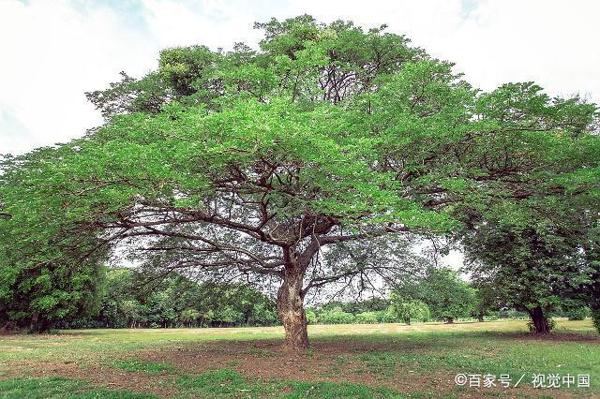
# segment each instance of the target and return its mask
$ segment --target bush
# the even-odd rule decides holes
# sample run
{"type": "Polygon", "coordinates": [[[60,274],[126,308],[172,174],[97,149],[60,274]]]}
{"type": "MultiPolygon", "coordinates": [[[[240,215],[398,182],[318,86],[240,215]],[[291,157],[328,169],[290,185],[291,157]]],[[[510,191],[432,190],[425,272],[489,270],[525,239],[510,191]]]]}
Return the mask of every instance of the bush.
{"type": "MultiPolygon", "coordinates": [[[[550,318],[548,318],[548,323],[549,331],[553,331],[555,329],[556,325],[556,323],[554,319],[550,318]]],[[[535,331],[535,327],[533,321],[529,320],[527,323],[528,330],[531,332],[533,332],[535,331]]]]}
{"type": "Polygon", "coordinates": [[[378,323],[378,316],[377,312],[363,312],[358,314],[357,314],[355,319],[356,323],[367,324],[374,324],[378,323]]]}
{"type": "Polygon", "coordinates": [[[396,316],[395,311],[393,306],[389,306],[386,310],[384,310],[376,312],[377,319],[379,323],[394,323],[399,321],[396,316]]]}
{"type": "Polygon", "coordinates": [[[316,313],[311,309],[307,309],[306,311],[306,315],[307,323],[310,324],[316,324],[318,323],[318,319],[316,313]]]}
{"type": "Polygon", "coordinates": [[[569,311],[565,312],[565,316],[568,317],[568,320],[584,320],[588,317],[590,316],[590,309],[587,307],[579,307],[581,308],[570,309],[569,311]]]}
{"type": "Polygon", "coordinates": [[[328,324],[349,324],[355,322],[355,316],[350,313],[344,312],[341,307],[335,307],[335,308],[321,312],[318,316],[319,323],[328,324]]]}

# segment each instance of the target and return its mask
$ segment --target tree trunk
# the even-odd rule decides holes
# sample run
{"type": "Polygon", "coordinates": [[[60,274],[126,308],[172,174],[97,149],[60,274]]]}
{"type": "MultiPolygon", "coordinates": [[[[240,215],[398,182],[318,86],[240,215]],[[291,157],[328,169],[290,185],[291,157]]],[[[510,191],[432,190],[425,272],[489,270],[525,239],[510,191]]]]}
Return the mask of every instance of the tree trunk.
{"type": "Polygon", "coordinates": [[[450,317],[449,316],[446,320],[446,324],[453,324],[454,322],[454,318],[450,317]]]}
{"type": "Polygon", "coordinates": [[[289,351],[300,352],[307,349],[309,345],[307,330],[307,322],[304,308],[302,291],[303,279],[303,273],[299,267],[286,267],[282,284],[278,290],[277,301],[277,308],[279,317],[283,325],[285,333],[284,349],[289,351]]]}
{"type": "Polygon", "coordinates": [[[51,322],[47,319],[40,316],[39,312],[34,312],[30,320],[30,324],[29,331],[33,333],[40,333],[47,332],[53,326],[51,322]]]}
{"type": "Polygon", "coordinates": [[[12,321],[6,321],[0,328],[0,336],[3,335],[7,335],[17,331],[17,324],[12,321]]]}
{"type": "Polygon", "coordinates": [[[594,326],[600,335],[600,293],[595,292],[593,293],[592,294],[592,299],[590,305],[591,310],[592,308],[592,322],[594,326]]]}
{"type": "Polygon", "coordinates": [[[478,321],[480,322],[484,322],[484,315],[482,314],[478,314],[478,321]]]}
{"type": "Polygon", "coordinates": [[[592,315],[591,313],[593,323],[598,333],[600,333],[600,304],[596,304],[592,306],[592,315]]]}
{"type": "Polygon", "coordinates": [[[535,334],[547,334],[550,332],[550,328],[548,320],[545,315],[542,308],[538,306],[528,311],[530,315],[533,324],[535,334]]]}
{"type": "Polygon", "coordinates": [[[600,271],[594,273],[593,278],[594,283],[593,284],[591,290],[592,291],[590,304],[592,321],[598,333],[600,333],[600,271]]]}

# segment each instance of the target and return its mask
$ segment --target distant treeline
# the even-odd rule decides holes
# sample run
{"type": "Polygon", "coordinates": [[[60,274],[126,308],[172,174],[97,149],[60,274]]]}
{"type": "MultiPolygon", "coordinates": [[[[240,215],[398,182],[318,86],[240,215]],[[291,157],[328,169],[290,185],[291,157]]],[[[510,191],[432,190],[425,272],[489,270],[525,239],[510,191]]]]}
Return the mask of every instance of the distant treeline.
{"type": "MultiPolygon", "coordinates": [[[[68,323],[58,323],[57,328],[145,328],[267,326],[279,324],[275,302],[270,298],[252,287],[242,284],[231,284],[197,283],[175,274],[157,283],[149,282],[148,277],[131,269],[106,269],[103,288],[98,296],[95,311],[89,315],[68,323]]],[[[395,292],[388,298],[376,298],[346,302],[330,302],[322,306],[306,308],[308,324],[395,323],[400,322],[405,323],[441,320],[451,322],[455,319],[465,319],[528,318],[527,313],[504,308],[494,308],[478,297],[479,292],[456,278],[455,274],[446,270],[435,278],[438,283],[442,279],[448,295],[428,287],[428,280],[420,281],[418,292],[413,292],[408,296],[395,292]]],[[[589,316],[589,309],[582,307],[568,310],[558,310],[552,315],[580,319],[589,316]]]]}
{"type": "Polygon", "coordinates": [[[138,328],[197,327],[217,327],[251,325],[262,326],[277,324],[277,315],[274,302],[268,297],[254,289],[242,284],[225,284],[197,283],[175,274],[159,282],[149,282],[148,276],[129,269],[107,269],[103,290],[98,297],[96,308],[89,316],[67,323],[58,323],[57,328],[138,328]]]}

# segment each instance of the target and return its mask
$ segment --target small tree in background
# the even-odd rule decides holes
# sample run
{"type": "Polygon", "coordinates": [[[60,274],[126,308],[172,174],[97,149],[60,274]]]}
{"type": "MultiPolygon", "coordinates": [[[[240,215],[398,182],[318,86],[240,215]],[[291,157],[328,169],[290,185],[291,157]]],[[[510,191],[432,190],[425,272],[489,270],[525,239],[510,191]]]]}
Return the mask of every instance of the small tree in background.
{"type": "Polygon", "coordinates": [[[120,302],[119,307],[120,312],[123,314],[127,322],[129,328],[136,328],[143,319],[142,315],[143,315],[142,305],[139,304],[139,302],[133,299],[127,299],[120,302]]]}
{"type": "Polygon", "coordinates": [[[568,319],[569,320],[574,321],[578,321],[585,320],[586,318],[591,316],[591,312],[588,306],[581,306],[580,307],[574,308],[569,309],[565,311],[565,315],[568,319]]]}
{"type": "Polygon", "coordinates": [[[448,268],[443,268],[429,267],[424,274],[420,275],[399,283],[394,290],[398,298],[405,298],[402,300],[417,300],[426,304],[430,310],[432,319],[444,320],[448,323],[453,323],[455,319],[469,316],[476,304],[475,290],[459,277],[457,272],[448,268]]]}
{"type": "MultiPolygon", "coordinates": [[[[582,218],[585,234],[583,242],[583,248],[585,255],[586,264],[589,268],[590,276],[588,283],[583,286],[582,293],[591,309],[591,316],[596,329],[600,334],[600,223],[595,221],[594,217],[582,218]]],[[[584,216],[593,215],[593,212],[587,212],[584,216]]]]}
{"type": "Polygon", "coordinates": [[[306,310],[307,324],[313,325],[318,323],[318,318],[316,313],[313,309],[309,308],[306,310]]]}
{"type": "Polygon", "coordinates": [[[356,318],[355,319],[356,323],[367,324],[373,324],[378,323],[378,321],[377,312],[373,311],[369,311],[367,312],[363,312],[356,314],[356,318]]]}
{"type": "Polygon", "coordinates": [[[428,321],[431,317],[431,313],[427,304],[420,300],[402,298],[394,292],[393,292],[390,297],[394,313],[396,314],[397,318],[406,324],[410,325],[412,320],[416,320],[422,322],[428,321]]]}
{"type": "Polygon", "coordinates": [[[489,315],[491,311],[499,310],[503,303],[496,295],[493,288],[489,285],[484,285],[482,284],[475,287],[475,301],[474,308],[472,314],[478,321],[483,322],[485,316],[489,315]]]}

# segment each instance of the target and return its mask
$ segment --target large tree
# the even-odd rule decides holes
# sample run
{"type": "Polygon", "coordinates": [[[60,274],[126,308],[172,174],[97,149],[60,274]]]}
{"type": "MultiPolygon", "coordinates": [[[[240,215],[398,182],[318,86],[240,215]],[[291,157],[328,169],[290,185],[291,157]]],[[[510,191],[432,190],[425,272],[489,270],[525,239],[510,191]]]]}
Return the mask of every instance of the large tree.
{"type": "Polygon", "coordinates": [[[0,221],[0,319],[22,324],[45,322],[75,314],[99,264],[116,251],[129,251],[167,273],[215,273],[219,275],[260,276],[262,281],[281,280],[277,295],[278,314],[284,326],[286,347],[297,351],[308,346],[303,300],[309,289],[353,275],[361,276],[378,269],[363,262],[346,262],[342,271],[333,262],[324,268],[319,256],[332,246],[410,231],[435,233],[448,231],[458,224],[452,217],[459,201],[483,203],[494,184],[509,185],[503,196],[518,200],[524,193],[510,182],[527,170],[553,170],[555,162],[562,162],[562,173],[582,167],[572,156],[584,151],[565,130],[585,136],[590,114],[595,109],[577,99],[540,104],[504,115],[496,111],[509,103],[521,104],[519,96],[507,90],[493,97],[481,96],[451,70],[453,65],[430,58],[424,51],[409,46],[407,38],[385,32],[383,27],[366,32],[350,23],[320,24],[306,16],[256,25],[266,33],[258,52],[238,43],[232,52],[214,52],[202,46],[169,49],[161,52],[158,69],[139,80],[126,76],[106,90],[87,94],[107,119],[107,123],[81,139],[5,161],[1,178],[0,195],[11,218],[0,221]],[[543,120],[543,130],[527,124],[543,120]]]}

